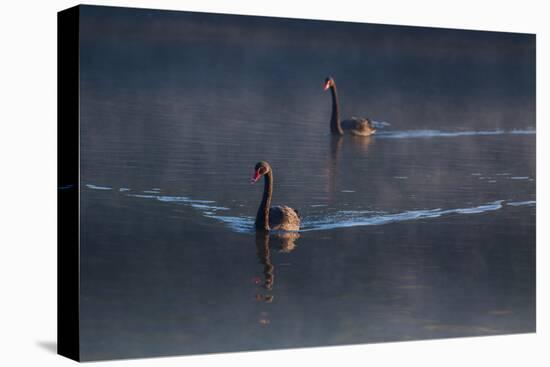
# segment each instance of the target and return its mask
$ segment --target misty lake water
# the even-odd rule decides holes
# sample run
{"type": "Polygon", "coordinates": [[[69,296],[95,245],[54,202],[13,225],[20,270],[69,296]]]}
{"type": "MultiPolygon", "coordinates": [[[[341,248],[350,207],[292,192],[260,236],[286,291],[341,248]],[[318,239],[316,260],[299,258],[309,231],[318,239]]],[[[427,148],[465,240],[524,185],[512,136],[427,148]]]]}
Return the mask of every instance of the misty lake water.
{"type": "Polygon", "coordinates": [[[534,36],[521,35],[225,16],[83,7],[81,18],[81,245],[81,352],[84,359],[98,359],[317,346],[530,332],[535,330],[535,193],[534,36]],[[294,236],[256,235],[252,226],[264,185],[248,182],[256,161],[270,161],[274,176],[274,204],[285,204],[300,210],[304,229],[294,236]],[[329,135],[330,95],[322,89],[325,76],[332,75],[338,85],[342,117],[369,116],[382,126],[373,138],[329,135]]]}

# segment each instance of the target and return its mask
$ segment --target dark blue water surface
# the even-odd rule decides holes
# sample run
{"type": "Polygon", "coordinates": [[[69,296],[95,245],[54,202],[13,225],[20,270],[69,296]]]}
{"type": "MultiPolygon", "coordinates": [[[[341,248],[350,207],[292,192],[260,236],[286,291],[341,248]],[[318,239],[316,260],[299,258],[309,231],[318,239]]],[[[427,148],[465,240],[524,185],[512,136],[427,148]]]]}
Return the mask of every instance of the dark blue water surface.
{"type": "Polygon", "coordinates": [[[535,331],[535,40],[533,35],[467,31],[91,7],[85,6],[81,14],[81,178],[81,354],[85,360],[330,345],[531,332],[535,331]],[[263,186],[248,183],[254,166],[260,160],[270,161],[274,176],[274,203],[296,207],[304,218],[300,233],[256,235],[252,226],[263,186]],[[369,116],[378,123],[379,131],[371,138],[329,136],[330,95],[322,90],[324,78],[330,74],[337,82],[343,116],[369,116]]]}

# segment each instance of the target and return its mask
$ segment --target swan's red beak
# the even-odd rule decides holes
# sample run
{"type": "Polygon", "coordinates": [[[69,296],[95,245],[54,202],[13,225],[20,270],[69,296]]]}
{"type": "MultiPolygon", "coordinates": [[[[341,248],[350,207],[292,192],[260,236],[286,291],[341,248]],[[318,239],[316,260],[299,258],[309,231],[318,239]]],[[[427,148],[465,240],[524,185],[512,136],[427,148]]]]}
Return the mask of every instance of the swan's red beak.
{"type": "Polygon", "coordinates": [[[330,87],[330,81],[327,81],[324,86],[324,91],[328,90],[330,87]]]}
{"type": "Polygon", "coordinates": [[[259,171],[260,170],[256,170],[253,174],[250,180],[250,181],[251,184],[255,183],[260,179],[261,175],[259,171]]]}

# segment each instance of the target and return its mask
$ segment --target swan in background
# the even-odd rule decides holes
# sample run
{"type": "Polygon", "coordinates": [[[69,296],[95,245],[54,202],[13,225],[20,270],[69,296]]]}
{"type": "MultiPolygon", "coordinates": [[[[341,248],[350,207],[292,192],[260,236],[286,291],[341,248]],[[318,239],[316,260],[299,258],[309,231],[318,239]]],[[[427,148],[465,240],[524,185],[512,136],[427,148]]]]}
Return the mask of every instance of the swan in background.
{"type": "Polygon", "coordinates": [[[349,130],[351,134],[359,136],[369,136],[377,132],[369,118],[360,118],[352,117],[351,119],[340,121],[339,114],[339,104],[336,86],[334,79],[330,77],[325,78],[324,91],[331,89],[332,101],[332,109],[330,126],[332,134],[339,135],[343,135],[343,130],[349,130]]]}

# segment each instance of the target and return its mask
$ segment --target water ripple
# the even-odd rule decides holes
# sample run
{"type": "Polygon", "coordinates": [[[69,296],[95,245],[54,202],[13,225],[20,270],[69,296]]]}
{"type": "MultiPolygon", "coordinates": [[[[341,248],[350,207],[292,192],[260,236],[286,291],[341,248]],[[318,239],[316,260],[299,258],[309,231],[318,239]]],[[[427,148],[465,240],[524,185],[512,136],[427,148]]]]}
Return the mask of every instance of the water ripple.
{"type": "Polygon", "coordinates": [[[111,187],[101,186],[90,184],[86,184],[86,187],[91,189],[98,190],[112,190],[112,188],[111,187]]]}
{"type": "MultiPolygon", "coordinates": [[[[175,203],[185,204],[190,206],[196,209],[203,210],[209,212],[214,212],[220,210],[229,210],[229,208],[221,206],[209,205],[215,203],[215,201],[209,200],[202,200],[192,199],[188,197],[184,196],[170,196],[166,195],[144,194],[127,194],[127,196],[132,197],[148,199],[154,199],[162,202],[175,203]]],[[[153,191],[147,190],[146,192],[151,192],[153,191]]]]}
{"type": "Polygon", "coordinates": [[[532,200],[530,201],[524,201],[512,202],[508,202],[507,205],[512,206],[534,206],[536,205],[536,201],[532,200]]]}
{"type": "Polygon", "coordinates": [[[376,137],[379,138],[391,138],[395,139],[410,138],[421,138],[444,137],[478,136],[495,135],[524,135],[535,134],[537,130],[530,129],[502,130],[498,129],[497,130],[475,131],[452,131],[430,130],[415,130],[393,131],[387,131],[377,132],[376,137]]]}
{"type": "Polygon", "coordinates": [[[340,211],[332,215],[326,216],[319,218],[309,218],[303,222],[303,226],[302,231],[324,230],[360,226],[365,226],[380,225],[397,222],[441,217],[442,216],[452,214],[474,214],[497,210],[502,208],[503,200],[497,201],[474,207],[467,208],[447,209],[436,209],[414,210],[398,213],[370,215],[364,215],[362,211],[340,211]]]}
{"type": "MultiPolygon", "coordinates": [[[[366,210],[343,210],[330,214],[324,213],[317,215],[308,215],[302,222],[302,227],[299,232],[317,231],[360,226],[372,226],[407,221],[436,218],[453,214],[464,215],[479,214],[499,210],[505,207],[535,206],[537,202],[533,200],[525,201],[512,201],[499,200],[472,207],[448,209],[437,208],[433,209],[410,210],[398,213],[377,212],[366,210]]],[[[197,210],[205,217],[219,221],[235,232],[244,233],[254,232],[254,217],[240,216],[219,215],[218,211],[230,211],[228,207],[216,205],[216,201],[195,199],[185,196],[172,196],[156,194],[129,194],[125,196],[136,198],[151,199],[167,203],[181,204],[189,206],[197,210]]],[[[87,184],[86,187],[97,190],[112,190],[108,187],[87,184]]]]}
{"type": "MultiPolygon", "coordinates": [[[[303,220],[300,232],[318,231],[359,226],[373,226],[405,221],[409,221],[436,218],[448,215],[456,214],[460,215],[477,214],[494,211],[501,209],[505,206],[532,206],[537,203],[534,201],[525,201],[511,202],[507,203],[503,200],[496,201],[473,207],[464,208],[446,209],[437,208],[437,209],[414,210],[397,213],[375,213],[368,211],[339,211],[333,214],[324,214],[317,216],[309,216],[303,220]]],[[[250,217],[242,217],[222,216],[213,214],[206,217],[221,221],[234,231],[244,233],[253,231],[254,218],[250,217]]]]}

